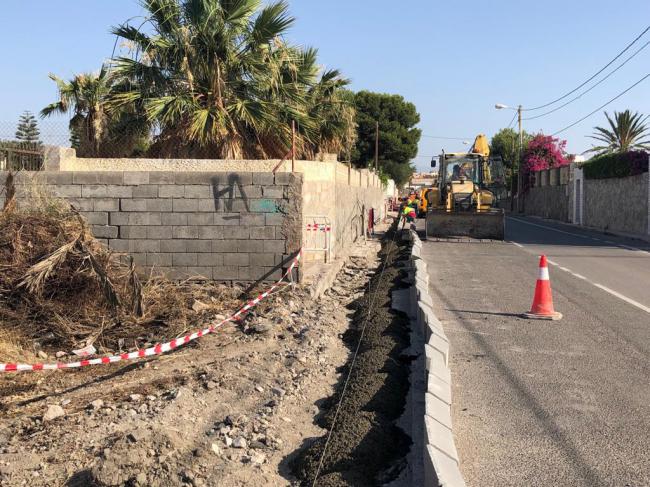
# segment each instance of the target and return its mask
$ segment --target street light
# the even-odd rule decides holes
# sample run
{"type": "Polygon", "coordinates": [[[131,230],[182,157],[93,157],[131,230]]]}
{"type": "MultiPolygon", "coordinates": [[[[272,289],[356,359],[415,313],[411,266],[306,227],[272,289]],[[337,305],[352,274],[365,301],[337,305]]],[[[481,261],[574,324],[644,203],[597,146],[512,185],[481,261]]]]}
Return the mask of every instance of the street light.
{"type": "MultiPolygon", "coordinates": [[[[521,201],[520,194],[522,181],[520,168],[523,156],[523,141],[522,118],[522,106],[518,105],[516,109],[507,105],[499,103],[495,103],[495,109],[499,110],[504,109],[517,110],[519,134],[519,158],[517,169],[518,178],[517,195],[517,209],[519,213],[521,210],[521,201]]],[[[514,204],[514,199],[514,179],[511,179],[511,211],[513,210],[514,204]]]]}

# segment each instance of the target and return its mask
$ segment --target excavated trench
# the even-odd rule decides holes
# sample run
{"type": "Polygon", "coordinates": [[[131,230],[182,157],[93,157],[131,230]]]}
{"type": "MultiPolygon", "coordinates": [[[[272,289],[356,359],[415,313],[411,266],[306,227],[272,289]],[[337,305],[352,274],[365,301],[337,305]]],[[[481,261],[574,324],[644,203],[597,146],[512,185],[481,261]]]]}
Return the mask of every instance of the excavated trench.
{"type": "Polygon", "coordinates": [[[404,354],[409,345],[409,320],[405,315],[391,310],[391,291],[404,287],[399,262],[408,259],[409,251],[408,245],[400,241],[399,236],[389,230],[382,243],[379,267],[370,282],[368,292],[350,305],[355,311],[350,329],[344,334],[343,339],[351,353],[334,394],[323,402],[317,424],[330,432],[348,373],[350,377],[325,453],[326,435],[311,442],[298,453],[292,464],[293,472],[304,486],[316,485],[320,487],[349,486],[372,486],[386,483],[396,478],[404,467],[411,440],[396,424],[404,409],[409,388],[409,376],[410,358],[404,354]],[[350,366],[365,323],[365,329],[357,357],[351,372],[350,366]]]}

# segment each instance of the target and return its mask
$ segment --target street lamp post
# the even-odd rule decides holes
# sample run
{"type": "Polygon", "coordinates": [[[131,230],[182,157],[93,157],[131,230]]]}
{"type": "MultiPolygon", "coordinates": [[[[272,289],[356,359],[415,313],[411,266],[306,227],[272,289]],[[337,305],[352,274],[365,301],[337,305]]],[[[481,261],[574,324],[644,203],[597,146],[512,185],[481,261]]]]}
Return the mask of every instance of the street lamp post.
{"type": "MultiPolygon", "coordinates": [[[[496,109],[509,109],[517,111],[519,136],[519,145],[517,171],[517,211],[521,213],[521,190],[522,184],[521,165],[523,157],[523,140],[522,117],[522,105],[518,105],[517,109],[504,104],[498,103],[494,105],[496,109]]],[[[511,212],[514,208],[514,178],[511,178],[511,212]]]]}

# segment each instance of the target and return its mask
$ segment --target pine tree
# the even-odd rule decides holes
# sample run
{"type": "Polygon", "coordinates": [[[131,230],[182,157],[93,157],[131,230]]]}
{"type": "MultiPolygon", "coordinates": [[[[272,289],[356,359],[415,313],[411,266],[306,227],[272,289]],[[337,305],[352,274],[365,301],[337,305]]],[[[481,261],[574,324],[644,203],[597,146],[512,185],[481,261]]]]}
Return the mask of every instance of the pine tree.
{"type": "Polygon", "coordinates": [[[40,132],[38,128],[37,121],[33,114],[28,111],[26,111],[20,116],[15,136],[18,141],[37,144],[40,144],[40,132]]]}

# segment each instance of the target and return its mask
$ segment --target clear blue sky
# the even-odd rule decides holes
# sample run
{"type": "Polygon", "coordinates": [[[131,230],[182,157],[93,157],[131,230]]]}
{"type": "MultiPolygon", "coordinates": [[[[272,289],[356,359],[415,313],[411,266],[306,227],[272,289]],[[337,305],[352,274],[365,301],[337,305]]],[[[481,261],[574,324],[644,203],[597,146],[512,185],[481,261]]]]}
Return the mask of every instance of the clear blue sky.
{"type": "MultiPolygon", "coordinates": [[[[400,94],[416,104],[422,119],[420,127],[426,135],[471,138],[478,133],[492,134],[510,121],[514,112],[494,110],[495,102],[533,106],[552,100],[575,87],[605,64],[650,23],[650,1],[572,0],[534,2],[509,0],[453,1],[412,0],[400,2],[384,0],[290,0],[292,13],[298,19],[289,36],[294,42],[319,48],[321,64],[341,69],[353,82],[353,88],[400,94]]],[[[97,70],[104,59],[110,57],[115,40],[109,33],[109,27],[143,12],[136,0],[32,0],[3,2],[0,35],[0,58],[3,64],[0,79],[0,136],[12,136],[19,113],[26,109],[36,112],[56,97],[55,85],[46,77],[49,71],[67,78],[76,72],[97,70]]],[[[582,99],[549,116],[525,123],[525,130],[551,133],[582,117],[650,72],[650,46],[624,67],[582,99]]],[[[581,152],[590,146],[589,135],[594,124],[603,124],[603,114],[598,114],[562,134],[571,152],[581,152]]],[[[629,108],[650,114],[650,78],[607,108],[611,110],[629,108]]],[[[463,143],[423,137],[417,162],[418,169],[426,169],[431,156],[445,150],[461,150],[463,143]]],[[[55,130],[44,125],[42,132],[55,130]]]]}

